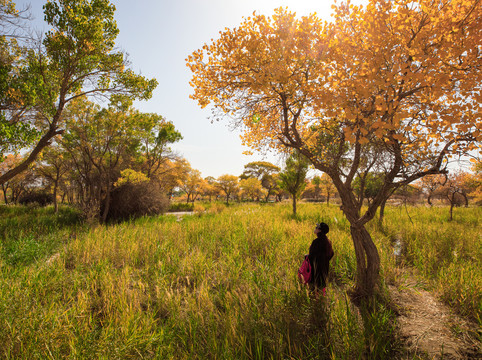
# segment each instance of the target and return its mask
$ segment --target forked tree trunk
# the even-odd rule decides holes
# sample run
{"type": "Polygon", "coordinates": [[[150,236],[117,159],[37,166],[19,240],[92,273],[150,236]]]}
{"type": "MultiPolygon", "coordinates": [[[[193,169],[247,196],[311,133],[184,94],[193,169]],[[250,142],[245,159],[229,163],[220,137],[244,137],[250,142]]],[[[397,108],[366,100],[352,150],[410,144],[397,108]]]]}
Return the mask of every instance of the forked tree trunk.
{"type": "Polygon", "coordinates": [[[342,202],[342,211],[349,222],[351,235],[354,246],[357,264],[356,283],[355,281],[354,297],[360,300],[371,298],[374,294],[379,282],[380,259],[377,248],[365,226],[366,222],[371,220],[376,213],[372,212],[370,218],[365,218],[363,222],[360,216],[359,209],[356,205],[356,202],[348,189],[344,185],[340,183],[338,189],[342,202]]]}
{"type": "Polygon", "coordinates": [[[357,269],[355,294],[363,298],[372,296],[379,280],[380,258],[376,247],[370,235],[363,225],[352,225],[350,227],[352,238],[354,245],[357,263],[357,269]]]}

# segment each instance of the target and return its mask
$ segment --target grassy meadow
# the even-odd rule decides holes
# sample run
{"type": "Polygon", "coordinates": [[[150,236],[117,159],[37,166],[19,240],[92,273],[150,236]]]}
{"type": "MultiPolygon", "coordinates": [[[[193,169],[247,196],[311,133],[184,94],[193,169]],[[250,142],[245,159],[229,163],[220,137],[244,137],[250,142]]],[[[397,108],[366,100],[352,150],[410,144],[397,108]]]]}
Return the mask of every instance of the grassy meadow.
{"type": "MultiPolygon", "coordinates": [[[[387,296],[376,304],[377,312],[367,312],[352,305],[346,291],[353,285],[356,263],[347,220],[335,205],[300,203],[297,218],[292,217],[290,204],[240,204],[227,207],[220,204],[204,204],[205,211],[177,220],[175,216],[148,217],[125,223],[89,228],[80,222],[75,211],[63,207],[57,216],[49,209],[0,207],[0,359],[355,359],[359,358],[392,359],[404,353],[397,336],[396,316],[387,296]],[[331,280],[325,298],[315,299],[297,282],[297,270],[313,238],[314,224],[320,221],[328,222],[335,253],[331,269],[331,280]]],[[[385,228],[379,229],[375,220],[369,227],[381,255],[383,283],[397,284],[401,266],[409,265],[417,268],[429,285],[458,313],[482,326],[482,251],[481,230],[482,208],[456,208],[453,222],[448,222],[448,208],[394,207],[386,209],[385,228]],[[394,244],[401,247],[401,256],[394,255],[394,244]]]]}

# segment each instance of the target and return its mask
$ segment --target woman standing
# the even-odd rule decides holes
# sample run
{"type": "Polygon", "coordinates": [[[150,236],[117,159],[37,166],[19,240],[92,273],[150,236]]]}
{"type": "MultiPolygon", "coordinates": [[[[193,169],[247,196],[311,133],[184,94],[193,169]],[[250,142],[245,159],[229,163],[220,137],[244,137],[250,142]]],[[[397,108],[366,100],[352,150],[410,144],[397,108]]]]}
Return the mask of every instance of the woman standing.
{"type": "Polygon", "coordinates": [[[317,224],[314,232],[317,237],[312,243],[310,247],[308,256],[312,267],[312,276],[310,282],[310,287],[317,294],[321,288],[324,297],[325,291],[329,270],[329,262],[334,254],[331,242],[329,240],[326,235],[329,231],[329,226],[324,222],[317,224]]]}

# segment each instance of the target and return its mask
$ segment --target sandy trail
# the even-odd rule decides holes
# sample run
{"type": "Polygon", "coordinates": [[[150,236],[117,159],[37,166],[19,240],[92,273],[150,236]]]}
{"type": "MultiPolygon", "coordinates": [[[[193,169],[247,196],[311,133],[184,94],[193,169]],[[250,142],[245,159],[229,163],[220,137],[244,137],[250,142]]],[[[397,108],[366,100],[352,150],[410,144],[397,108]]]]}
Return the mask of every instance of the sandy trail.
{"type": "Polygon", "coordinates": [[[481,344],[471,336],[477,328],[477,324],[472,324],[453,313],[446,305],[441,302],[431,293],[423,289],[423,285],[409,269],[402,269],[399,278],[399,284],[389,286],[391,297],[398,310],[400,315],[398,319],[400,335],[407,351],[403,358],[438,359],[482,359],[482,353],[481,344]]]}

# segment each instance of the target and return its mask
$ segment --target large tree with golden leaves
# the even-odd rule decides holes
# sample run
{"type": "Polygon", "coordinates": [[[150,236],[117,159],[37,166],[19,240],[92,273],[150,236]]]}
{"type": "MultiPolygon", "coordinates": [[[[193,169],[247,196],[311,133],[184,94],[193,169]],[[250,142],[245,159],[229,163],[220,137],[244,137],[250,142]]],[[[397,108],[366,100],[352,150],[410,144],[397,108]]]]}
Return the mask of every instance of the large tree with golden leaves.
{"type": "Polygon", "coordinates": [[[372,294],[378,282],[380,263],[378,251],[364,225],[375,216],[378,208],[396,188],[428,175],[445,172],[448,158],[451,154],[464,153],[478,145],[481,139],[481,30],[482,8],[480,0],[372,0],[364,7],[342,3],[334,7],[334,20],[326,24],[314,15],[299,18],[285,9],[277,9],[271,18],[255,14],[235,28],[221,32],[220,37],[188,57],[187,63],[193,73],[191,84],[194,89],[193,98],[203,107],[211,104],[220,116],[227,115],[243,130],[243,142],[257,150],[267,146],[283,149],[295,148],[308,158],[316,168],[328,174],[339,192],[344,213],[349,221],[357,260],[356,293],[365,296],[372,294]],[[362,210],[362,203],[353,191],[353,180],[369,172],[383,173],[382,187],[367,209],[362,210]]]}

